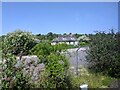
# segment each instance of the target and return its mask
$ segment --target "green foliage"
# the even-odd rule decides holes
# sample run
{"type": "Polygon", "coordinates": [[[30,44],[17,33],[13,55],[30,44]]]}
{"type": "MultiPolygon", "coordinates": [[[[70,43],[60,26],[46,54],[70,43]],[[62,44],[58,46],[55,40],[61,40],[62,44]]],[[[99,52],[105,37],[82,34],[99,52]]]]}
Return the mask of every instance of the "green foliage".
{"type": "Polygon", "coordinates": [[[77,33],[73,35],[77,38],[78,38],[83,35],[81,34],[77,34],[77,33]]]}
{"type": "Polygon", "coordinates": [[[50,41],[57,37],[59,34],[55,34],[51,32],[50,32],[45,35],[37,34],[36,37],[41,40],[49,40],[50,41]]]}
{"type": "Polygon", "coordinates": [[[71,45],[66,45],[66,49],[76,48],[80,47],[76,45],[77,46],[71,45]]]}
{"type": "Polygon", "coordinates": [[[2,73],[1,71],[2,75],[2,79],[1,77],[2,83],[1,85],[2,89],[9,88],[13,88],[15,90],[15,89],[22,90],[20,89],[24,90],[26,88],[30,88],[31,86],[31,84],[29,82],[29,77],[24,75],[22,70],[22,66],[18,68],[16,67],[15,66],[17,62],[16,58],[12,54],[8,54],[7,52],[6,56],[4,56],[3,60],[1,64],[2,64],[2,73]]]}
{"type": "Polygon", "coordinates": [[[41,54],[41,55],[45,56],[51,54],[49,53],[53,51],[52,45],[51,47],[50,43],[40,43],[35,46],[30,50],[32,54],[38,55],[37,56],[41,54]]]}
{"type": "Polygon", "coordinates": [[[22,31],[21,30],[17,30],[19,31],[16,31],[0,37],[1,42],[0,47],[1,45],[2,64],[1,62],[2,68],[2,89],[5,88],[21,89],[30,88],[31,86],[30,81],[29,83],[29,78],[28,74],[27,76],[24,75],[22,70],[23,68],[21,65],[19,68],[15,67],[16,63],[17,63],[16,56],[13,55],[18,55],[23,56],[21,55],[26,55],[30,52],[29,51],[35,44],[34,38],[31,33],[22,31]]]}
{"type": "Polygon", "coordinates": [[[91,39],[90,46],[89,45],[90,49],[88,53],[89,54],[87,58],[88,62],[91,64],[90,67],[91,68],[97,72],[104,72],[102,73],[107,74],[114,77],[118,77],[119,79],[120,75],[120,68],[117,67],[120,67],[120,61],[119,57],[120,59],[119,47],[118,40],[117,42],[118,36],[120,34],[116,34],[112,32],[113,33],[109,33],[107,34],[103,32],[99,32],[94,35],[91,35],[91,39]]]}
{"type": "Polygon", "coordinates": [[[40,60],[43,60],[41,61],[45,63],[46,62],[45,58],[46,60],[46,56],[50,55],[50,53],[57,53],[55,54],[62,52],[60,51],[65,50],[67,45],[65,44],[61,44],[53,45],[52,46],[50,42],[42,42],[44,43],[40,43],[33,47],[30,51],[32,55],[37,55],[38,56],[40,60]]]}
{"type": "MultiPolygon", "coordinates": [[[[47,40],[51,41],[52,40],[60,35],[70,35],[71,34],[77,38],[78,38],[83,35],[85,34],[81,34],[75,33],[77,34],[68,33],[70,34],[65,33],[61,34],[51,33],[53,32],[47,32],[49,33],[42,35],[44,34],[37,34],[36,37],[37,38],[41,40],[47,40]]],[[[86,33],[85,35],[87,36],[86,33]]]]}
{"type": "Polygon", "coordinates": [[[44,78],[48,77],[46,78],[48,79],[45,79],[44,83],[41,84],[41,83],[37,86],[41,87],[50,88],[62,88],[66,86],[66,81],[65,83],[68,66],[68,63],[65,57],[66,56],[64,56],[60,53],[65,47],[60,44],[56,45],[52,45],[49,43],[40,43],[38,44],[34,47],[31,49],[31,53],[34,55],[37,55],[41,61],[39,61],[45,64],[45,72],[47,73],[45,77],[44,78]]]}
{"type": "Polygon", "coordinates": [[[30,49],[35,45],[35,42],[33,37],[31,33],[22,31],[20,30],[16,30],[18,31],[15,31],[11,33],[8,33],[7,36],[6,34],[4,38],[2,38],[2,49],[4,54],[8,53],[7,52],[11,53],[15,55],[21,54],[22,52],[23,55],[27,55],[28,54],[30,49]]]}
{"type": "Polygon", "coordinates": [[[79,45],[80,46],[82,47],[88,45],[90,43],[86,42],[80,42],[79,45]]]}
{"type": "Polygon", "coordinates": [[[67,86],[65,80],[66,74],[65,70],[67,69],[67,66],[65,57],[61,56],[56,56],[56,55],[51,53],[51,54],[47,56],[48,64],[46,64],[46,68],[47,78],[41,86],[47,88],[62,88],[67,86]]]}

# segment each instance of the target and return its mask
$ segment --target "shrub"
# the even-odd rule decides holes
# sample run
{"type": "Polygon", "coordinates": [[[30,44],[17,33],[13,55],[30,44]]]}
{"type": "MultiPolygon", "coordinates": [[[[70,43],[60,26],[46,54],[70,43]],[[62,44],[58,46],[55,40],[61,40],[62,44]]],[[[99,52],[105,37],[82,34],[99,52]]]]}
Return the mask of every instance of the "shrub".
{"type": "Polygon", "coordinates": [[[66,62],[63,62],[67,60],[62,56],[58,56],[54,54],[51,53],[51,54],[47,56],[48,63],[45,65],[45,73],[46,73],[45,77],[42,78],[48,78],[46,79],[45,79],[43,83],[41,83],[42,79],[40,82],[39,80],[40,84],[38,82],[38,86],[46,88],[57,88],[55,89],[62,88],[66,88],[67,84],[66,83],[66,72],[67,66],[66,62]]]}
{"type": "Polygon", "coordinates": [[[114,77],[120,77],[120,69],[117,67],[120,67],[120,53],[118,52],[119,48],[118,42],[117,39],[119,34],[116,34],[112,32],[113,33],[109,33],[107,34],[103,32],[100,32],[96,33],[97,34],[91,36],[91,40],[90,45],[89,44],[90,49],[88,53],[87,59],[90,64],[90,68],[91,68],[97,72],[104,72],[102,73],[107,74],[114,77]]]}
{"type": "Polygon", "coordinates": [[[33,37],[31,33],[29,32],[25,32],[20,30],[16,30],[16,31],[9,33],[8,34],[3,37],[5,38],[2,38],[2,49],[4,54],[8,53],[8,52],[13,54],[15,55],[24,54],[22,55],[27,55],[28,54],[30,49],[35,45],[35,42],[33,37]]]}
{"type": "Polygon", "coordinates": [[[17,89],[22,90],[20,89],[24,90],[26,88],[31,88],[32,87],[30,83],[29,82],[29,77],[24,75],[22,70],[22,66],[18,68],[15,67],[15,66],[17,62],[16,57],[11,54],[7,53],[6,56],[5,55],[1,64],[2,66],[2,73],[1,71],[2,75],[2,79],[1,77],[2,84],[1,85],[2,89],[10,88],[17,89]]]}
{"type": "Polygon", "coordinates": [[[63,50],[66,50],[66,46],[68,45],[64,44],[61,44],[51,45],[50,42],[42,42],[44,43],[40,43],[34,46],[30,51],[31,54],[33,55],[37,55],[41,61],[39,61],[44,63],[48,61],[46,61],[46,56],[50,55],[50,53],[59,54],[61,54],[59,53],[63,50]]]}
{"type": "Polygon", "coordinates": [[[41,84],[41,83],[38,85],[36,85],[40,87],[51,88],[62,88],[66,86],[67,86],[66,83],[66,76],[68,67],[68,63],[65,57],[66,56],[64,56],[60,53],[63,48],[64,50],[64,46],[60,45],[55,45],[53,46],[49,43],[40,43],[38,44],[34,47],[31,49],[31,54],[36,55],[39,57],[40,61],[39,63],[44,63],[45,65],[45,70],[46,74],[44,78],[48,78],[46,79],[45,79],[44,83],[41,84]]]}

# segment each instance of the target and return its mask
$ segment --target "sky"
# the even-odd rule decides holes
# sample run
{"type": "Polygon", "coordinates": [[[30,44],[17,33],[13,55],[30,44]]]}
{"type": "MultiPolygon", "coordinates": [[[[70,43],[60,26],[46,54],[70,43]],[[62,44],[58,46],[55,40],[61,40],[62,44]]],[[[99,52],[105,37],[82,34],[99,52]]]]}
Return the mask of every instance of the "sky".
{"type": "Polygon", "coordinates": [[[47,34],[48,32],[59,33],[57,34],[70,33],[89,34],[94,33],[94,31],[104,31],[109,32],[109,29],[113,29],[118,30],[118,3],[116,2],[3,2],[2,5],[2,35],[9,33],[7,32],[12,32],[18,29],[31,32],[34,34],[47,34]]]}

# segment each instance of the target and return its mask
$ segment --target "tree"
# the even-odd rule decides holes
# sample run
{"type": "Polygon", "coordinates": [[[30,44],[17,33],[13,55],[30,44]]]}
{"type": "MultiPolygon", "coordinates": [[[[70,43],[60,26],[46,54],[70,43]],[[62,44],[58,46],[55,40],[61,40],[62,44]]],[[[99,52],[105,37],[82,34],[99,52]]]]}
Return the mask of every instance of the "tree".
{"type": "Polygon", "coordinates": [[[81,34],[76,33],[73,35],[77,38],[78,38],[83,35],[81,34]]]}
{"type": "Polygon", "coordinates": [[[113,33],[109,33],[107,34],[103,32],[99,32],[94,35],[92,35],[90,36],[91,40],[89,45],[90,49],[88,53],[88,55],[87,59],[90,64],[90,68],[91,68],[97,72],[104,72],[102,73],[107,74],[113,77],[115,77],[119,78],[120,76],[120,69],[117,67],[120,67],[120,60],[119,45],[118,40],[119,34],[116,34],[112,32],[113,33]]]}
{"type": "Polygon", "coordinates": [[[47,39],[51,41],[52,40],[54,39],[53,34],[54,33],[50,32],[46,35],[47,37],[47,39]]]}
{"type": "Polygon", "coordinates": [[[71,31],[69,34],[70,35],[72,35],[71,31]]]}
{"type": "Polygon", "coordinates": [[[52,36],[53,34],[54,33],[50,32],[46,35],[48,36],[52,36]]]}
{"type": "Polygon", "coordinates": [[[65,32],[63,35],[67,35],[65,32]]]}
{"type": "Polygon", "coordinates": [[[2,45],[2,49],[4,54],[8,53],[7,52],[11,53],[15,55],[22,55],[20,54],[24,55],[27,55],[28,54],[30,49],[36,44],[35,41],[35,40],[31,33],[29,32],[22,31],[20,30],[16,30],[16,31],[9,33],[3,38],[2,45]]]}

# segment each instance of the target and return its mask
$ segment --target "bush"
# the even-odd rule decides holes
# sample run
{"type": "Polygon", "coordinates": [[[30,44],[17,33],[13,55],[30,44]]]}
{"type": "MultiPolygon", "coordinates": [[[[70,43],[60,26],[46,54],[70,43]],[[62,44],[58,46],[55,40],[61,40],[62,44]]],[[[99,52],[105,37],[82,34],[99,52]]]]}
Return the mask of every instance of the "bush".
{"type": "MultiPolygon", "coordinates": [[[[65,57],[66,56],[64,56],[60,53],[62,49],[63,51],[64,47],[65,46],[59,45],[55,45],[53,46],[49,43],[40,43],[38,44],[34,47],[31,49],[31,54],[36,55],[39,57],[40,61],[39,63],[44,63],[45,65],[45,72],[46,74],[44,78],[45,79],[44,83],[38,83],[37,87],[38,85],[38,87],[53,88],[62,88],[67,86],[66,83],[66,76],[68,67],[68,63],[65,57]]],[[[40,81],[42,81],[41,79],[40,81]]]]}
{"type": "Polygon", "coordinates": [[[62,88],[66,88],[67,84],[66,83],[66,72],[67,66],[66,62],[62,62],[65,60],[67,60],[62,56],[58,56],[54,54],[51,53],[51,54],[47,56],[48,64],[45,65],[45,73],[46,73],[44,77],[43,78],[41,78],[45,81],[41,83],[42,80],[39,81],[38,86],[40,89],[41,87],[48,88],[57,88],[55,89],[62,88]],[[48,78],[46,79],[44,80],[44,78],[48,78]]]}
{"type": "Polygon", "coordinates": [[[88,53],[87,59],[90,64],[90,68],[91,68],[97,72],[104,72],[102,73],[107,74],[114,77],[120,77],[120,69],[117,67],[120,67],[120,53],[118,52],[119,48],[118,41],[118,35],[120,34],[115,34],[114,32],[106,34],[107,33],[101,32],[100,32],[96,33],[97,34],[91,36],[91,40],[90,45],[89,44],[90,49],[88,53]]]}
{"type": "Polygon", "coordinates": [[[24,75],[22,69],[22,67],[16,68],[15,66],[17,62],[16,58],[12,54],[8,54],[7,52],[6,57],[5,55],[1,64],[2,66],[2,73],[1,71],[2,75],[2,76],[1,80],[2,82],[1,86],[3,90],[7,88],[19,89],[20,90],[22,89],[23,90],[27,88],[32,88],[32,87],[29,81],[29,77],[24,75]]]}
{"type": "Polygon", "coordinates": [[[0,46],[2,53],[1,51],[2,57],[1,56],[2,60],[2,64],[1,62],[2,68],[2,88],[6,88],[21,89],[30,88],[31,86],[30,82],[29,81],[29,76],[24,75],[22,70],[23,68],[22,66],[18,68],[15,67],[16,63],[17,63],[16,56],[16,55],[20,55],[18,56],[22,57],[22,55],[26,55],[28,54],[30,49],[36,44],[34,40],[34,38],[31,33],[22,31],[21,30],[17,30],[17,31],[10,33],[9,33],[6,35],[0,37],[1,42],[0,44],[1,48],[0,46]]]}
{"type": "Polygon", "coordinates": [[[11,33],[9,33],[3,37],[1,37],[2,39],[2,47],[1,47],[3,51],[4,54],[8,53],[8,52],[13,54],[16,55],[20,55],[21,54],[26,55],[30,52],[29,51],[35,44],[34,38],[30,32],[26,32],[19,30],[17,30],[11,33]]]}
{"type": "Polygon", "coordinates": [[[80,47],[85,46],[89,44],[86,42],[80,42],[79,45],[82,46],[80,47]]]}

